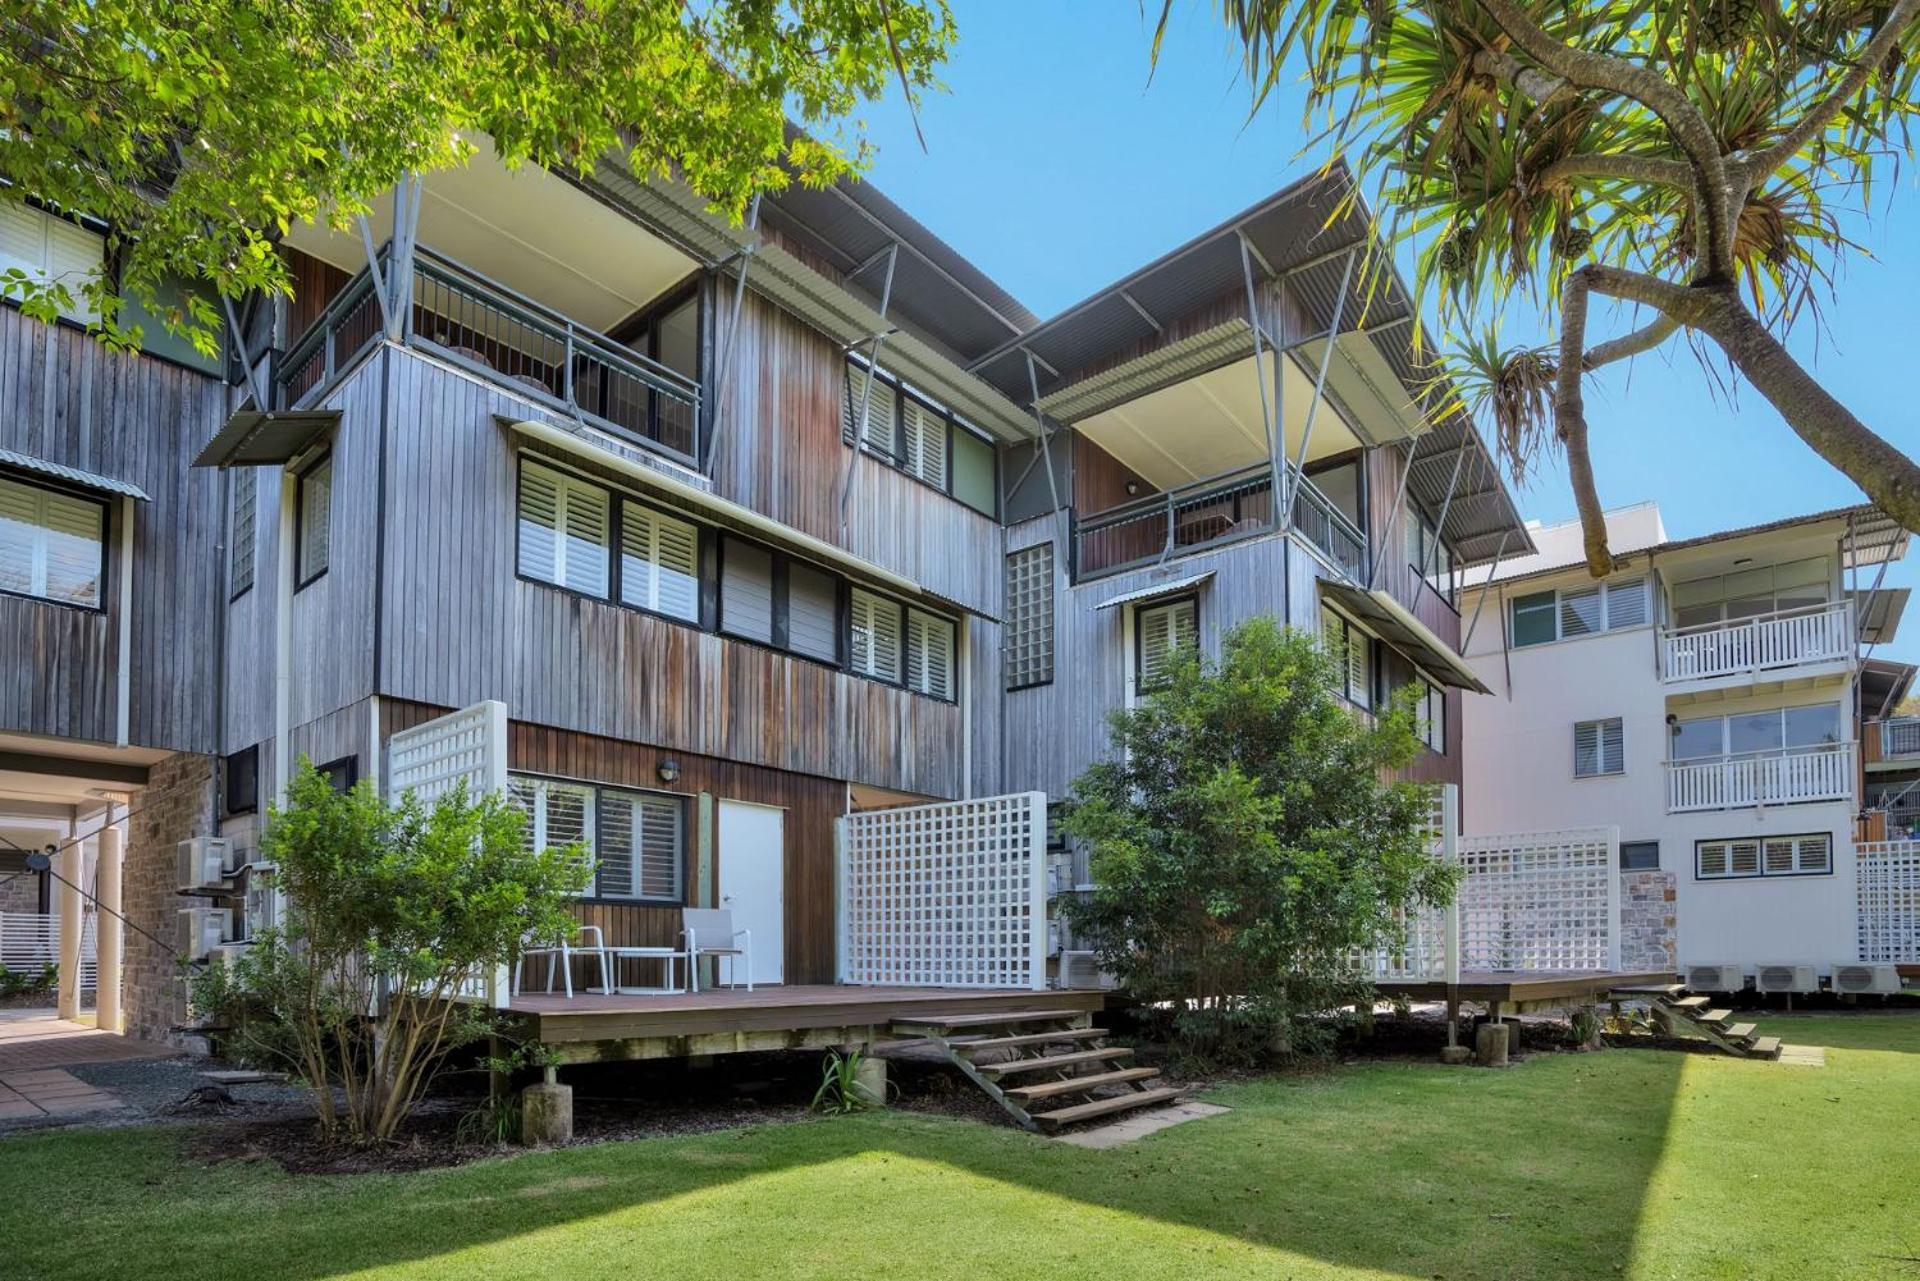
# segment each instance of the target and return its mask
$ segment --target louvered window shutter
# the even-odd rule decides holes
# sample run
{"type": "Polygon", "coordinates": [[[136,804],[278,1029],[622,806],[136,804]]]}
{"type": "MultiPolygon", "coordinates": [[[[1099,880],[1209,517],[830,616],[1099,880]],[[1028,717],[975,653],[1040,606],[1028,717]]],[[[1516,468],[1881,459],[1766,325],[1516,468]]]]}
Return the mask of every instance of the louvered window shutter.
{"type": "Polygon", "coordinates": [[[853,670],[863,675],[891,682],[900,681],[902,628],[900,605],[861,589],[853,589],[850,596],[850,659],[853,670]]]}
{"type": "Polygon", "coordinates": [[[1164,680],[1174,653],[1180,648],[1195,645],[1197,631],[1194,601],[1188,600],[1139,610],[1135,621],[1139,634],[1139,661],[1138,684],[1141,689],[1150,689],[1164,680]]]}
{"type": "Polygon", "coordinates": [[[72,604],[99,605],[104,564],[104,508],[93,500],[0,478],[0,589],[72,604]]]}
{"type": "Polygon", "coordinates": [[[952,701],[954,696],[954,625],[947,620],[915,610],[908,614],[908,653],[907,658],[908,686],[917,692],[952,701]]]}
{"type": "Polygon", "coordinates": [[[847,395],[844,437],[850,444],[856,434],[867,448],[893,459],[897,453],[895,428],[898,406],[898,393],[895,386],[877,374],[872,378],[871,393],[867,392],[868,372],[865,367],[849,363],[847,370],[847,395]],[[865,417],[861,418],[863,398],[866,406],[865,417]]]}
{"type": "Polygon", "coordinates": [[[604,489],[528,461],[522,467],[519,507],[520,534],[518,564],[522,575],[599,597],[608,595],[609,557],[610,494],[604,489]]]}
{"type": "Polygon", "coordinates": [[[229,596],[236,597],[249,589],[254,581],[256,536],[257,477],[251,469],[242,468],[232,472],[233,496],[231,515],[229,596]]]}
{"type": "Polygon", "coordinates": [[[1727,844],[1723,842],[1708,842],[1697,846],[1697,873],[1703,877],[1713,877],[1727,875],[1727,844]]]}
{"type": "Polygon", "coordinates": [[[910,472],[928,484],[943,491],[947,488],[947,422],[942,416],[908,397],[903,404],[903,463],[910,472]]]}
{"type": "Polygon", "coordinates": [[[696,526],[630,502],[622,506],[622,534],[621,597],[625,603],[691,621],[699,619],[698,568],[699,538],[696,526]]]}
{"type": "Polygon", "coordinates": [[[797,561],[790,561],[788,567],[788,646],[793,652],[823,661],[834,662],[837,658],[838,581],[832,575],[797,561]]]}
{"type": "Polygon", "coordinates": [[[1604,720],[1581,722],[1574,727],[1575,777],[1590,777],[1620,773],[1624,771],[1623,724],[1619,717],[1604,720]]]}
{"type": "Polygon", "coordinates": [[[1729,873],[1733,875],[1751,875],[1760,871],[1760,846],[1758,841],[1734,841],[1727,844],[1729,873]]]}
{"type": "Polygon", "coordinates": [[[1345,648],[1349,699],[1358,705],[1369,708],[1373,706],[1371,682],[1371,666],[1372,638],[1350,627],[1345,648]]]}
{"type": "MultiPolygon", "coordinates": [[[[590,859],[596,852],[598,830],[595,818],[595,792],[592,787],[543,779],[531,779],[517,776],[508,778],[507,798],[528,816],[522,837],[529,853],[581,842],[586,845],[590,859]]],[[[590,882],[588,892],[594,892],[590,882]]]]}
{"type": "Polygon", "coordinates": [[[765,548],[729,537],[723,542],[720,596],[720,619],[723,632],[763,643],[771,643],[773,638],[773,557],[765,548]]]}
{"type": "Polygon", "coordinates": [[[1607,630],[1615,630],[1644,625],[1648,620],[1648,595],[1646,581],[1640,577],[1608,584],[1605,590],[1607,630]]]}
{"type": "Polygon", "coordinates": [[[1601,587],[1596,586],[1577,591],[1563,591],[1559,597],[1560,621],[1560,634],[1563,639],[1596,633],[1602,630],[1601,587]]]}
{"type": "Polygon", "coordinates": [[[599,892],[600,897],[678,902],[682,897],[683,837],[683,804],[676,798],[604,789],[600,793],[602,842],[599,852],[599,892]]]}
{"type": "Polygon", "coordinates": [[[332,506],[331,487],[332,458],[328,458],[313,467],[301,477],[299,482],[300,512],[298,580],[303,583],[312,580],[327,569],[330,561],[331,513],[332,506]]]}
{"type": "Polygon", "coordinates": [[[1822,834],[1798,838],[1796,872],[1815,873],[1829,871],[1831,867],[1830,852],[1830,837],[1822,834]]]}

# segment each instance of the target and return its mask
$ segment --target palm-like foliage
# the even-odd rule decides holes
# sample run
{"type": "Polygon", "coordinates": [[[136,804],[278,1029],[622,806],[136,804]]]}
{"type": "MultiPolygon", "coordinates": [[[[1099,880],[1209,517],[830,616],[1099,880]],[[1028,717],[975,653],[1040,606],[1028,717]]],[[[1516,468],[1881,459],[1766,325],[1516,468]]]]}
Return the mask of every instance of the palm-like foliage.
{"type": "Polygon", "coordinates": [[[1876,167],[1909,152],[1920,70],[1920,0],[1216,0],[1226,22],[1242,41],[1256,109],[1281,80],[1305,69],[1309,118],[1360,173],[1389,217],[1389,238],[1415,242],[1417,283],[1453,332],[1495,327],[1508,309],[1557,299],[1563,340],[1557,354],[1477,340],[1448,364],[1495,433],[1512,468],[1522,472],[1549,443],[1566,446],[1596,574],[1608,564],[1599,503],[1590,481],[1579,380],[1594,368],[1659,346],[1683,328],[1705,336],[1780,410],[1800,435],[1911,528],[1920,528],[1920,470],[1841,407],[1780,345],[1781,335],[1830,296],[1838,262],[1861,248],[1843,233],[1839,211],[1865,209],[1876,167]],[[1639,329],[1608,341],[1588,341],[1587,297],[1594,292],[1641,309],[1639,329]]]}

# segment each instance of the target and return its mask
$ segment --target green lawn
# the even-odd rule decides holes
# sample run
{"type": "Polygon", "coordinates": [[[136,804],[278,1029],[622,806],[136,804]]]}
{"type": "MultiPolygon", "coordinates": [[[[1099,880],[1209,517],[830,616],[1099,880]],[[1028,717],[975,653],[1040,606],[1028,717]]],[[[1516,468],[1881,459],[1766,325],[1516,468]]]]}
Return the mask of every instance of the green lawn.
{"type": "Polygon", "coordinates": [[[1771,1018],[1766,1030],[1832,1048],[1825,1070],[1644,1051],[1538,1057],[1505,1073],[1385,1063],[1233,1086],[1213,1095],[1234,1113],[1178,1127],[1125,1148],[1095,1153],[980,1124],[895,1114],[532,1154],[413,1175],[295,1177],[258,1163],[206,1169],[180,1161],[176,1128],[28,1136],[0,1143],[0,1275],[9,1278],[580,1278],[846,1277],[1101,1278],[1614,1277],[1920,1278],[1920,1015],[1771,1018]]]}

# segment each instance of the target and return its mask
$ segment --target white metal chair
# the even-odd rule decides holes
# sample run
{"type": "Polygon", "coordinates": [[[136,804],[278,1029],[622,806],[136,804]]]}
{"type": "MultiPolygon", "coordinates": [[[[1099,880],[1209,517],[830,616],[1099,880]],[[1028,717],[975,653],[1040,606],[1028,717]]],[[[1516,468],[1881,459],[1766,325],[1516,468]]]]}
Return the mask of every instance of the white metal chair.
{"type": "Polygon", "coordinates": [[[729,958],[727,973],[738,985],[739,965],[744,961],[747,975],[746,990],[753,991],[750,929],[734,929],[731,911],[727,909],[683,909],[681,943],[688,960],[689,989],[698,992],[698,960],[703,955],[729,958]]]}
{"type": "Polygon", "coordinates": [[[610,959],[600,927],[593,925],[579,926],[580,944],[575,944],[564,936],[550,943],[542,944],[530,939],[523,946],[516,960],[512,988],[517,994],[523,990],[522,971],[525,959],[530,955],[545,954],[548,958],[546,993],[552,994],[556,968],[561,978],[565,995],[570,1000],[574,994],[571,976],[571,961],[575,955],[598,959],[602,980],[600,988],[586,988],[590,992],[611,993],[613,989],[610,959]]]}

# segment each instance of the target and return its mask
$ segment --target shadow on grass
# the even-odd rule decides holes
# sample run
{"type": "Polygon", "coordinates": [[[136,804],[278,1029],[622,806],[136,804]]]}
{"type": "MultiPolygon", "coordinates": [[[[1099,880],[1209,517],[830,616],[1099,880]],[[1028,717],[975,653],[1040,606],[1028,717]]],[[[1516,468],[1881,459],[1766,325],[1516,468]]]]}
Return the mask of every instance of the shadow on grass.
{"type": "Polygon", "coordinates": [[[1164,1274],[1159,1268],[1182,1249],[1252,1255],[1242,1265],[1269,1272],[1279,1258],[1418,1276],[1549,1276],[1609,1273],[1635,1232],[1687,1061],[1682,1055],[1615,1051],[1538,1057],[1503,1072],[1386,1062],[1241,1083],[1213,1093],[1233,1114],[1181,1126],[1120,1149],[1096,1153],[1006,1129],[900,1114],[775,1126],[696,1137],[569,1149],[414,1175],[295,1178],[261,1166],[181,1167],[175,1132],[104,1133],[25,1139],[0,1148],[0,1233],[21,1276],[149,1276],[158,1260],[192,1259],[175,1277],[319,1278],[387,1266],[404,1275],[840,1275],[933,1250],[942,1265],[1009,1276],[1088,1272],[1179,1275],[1208,1271],[1211,1253],[1164,1274]],[[244,1222],[245,1250],[210,1250],[212,1224],[220,1238],[244,1222]]]}

